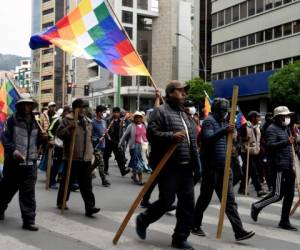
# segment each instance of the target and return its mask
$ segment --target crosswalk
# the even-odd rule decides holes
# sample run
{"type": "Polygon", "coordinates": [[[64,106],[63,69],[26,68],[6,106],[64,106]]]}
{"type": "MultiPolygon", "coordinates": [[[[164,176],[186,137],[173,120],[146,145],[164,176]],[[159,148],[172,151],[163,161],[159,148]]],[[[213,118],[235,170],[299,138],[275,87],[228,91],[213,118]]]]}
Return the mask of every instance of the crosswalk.
{"type": "MultiPolygon", "coordinates": [[[[132,218],[124,234],[121,238],[117,246],[112,245],[112,239],[117,228],[122,221],[126,214],[126,211],[111,211],[107,210],[101,211],[97,218],[96,222],[86,218],[76,219],[76,216],[69,216],[67,211],[65,215],[61,215],[58,211],[49,209],[37,212],[37,223],[41,228],[40,232],[36,233],[37,237],[41,233],[50,235],[54,238],[61,238],[67,243],[72,241],[79,245],[78,249],[82,249],[81,245],[87,247],[84,249],[112,250],[116,249],[127,250],[141,250],[146,249],[152,250],[171,249],[165,239],[161,245],[158,240],[155,244],[154,239],[160,240],[164,238],[169,240],[174,228],[175,220],[175,213],[172,215],[167,215],[161,220],[151,225],[148,230],[148,239],[144,241],[139,240],[134,231],[134,227],[136,214],[132,218]],[[103,227],[103,221],[109,222],[112,226],[108,227],[103,227]]],[[[299,232],[290,232],[276,228],[280,218],[281,203],[277,203],[269,206],[259,215],[259,219],[257,223],[252,222],[250,215],[250,207],[251,203],[257,200],[256,198],[239,196],[237,200],[239,207],[238,209],[242,219],[244,227],[249,230],[254,230],[256,233],[255,237],[241,244],[237,244],[234,240],[234,236],[230,224],[226,218],[224,225],[224,232],[222,240],[215,240],[215,233],[218,220],[219,204],[215,199],[205,213],[203,229],[208,233],[208,237],[199,237],[191,235],[189,239],[196,249],[206,249],[233,250],[240,249],[244,250],[261,249],[300,249],[300,241],[299,232]]],[[[0,250],[37,250],[52,249],[51,246],[35,245],[33,240],[29,242],[22,241],[22,238],[6,234],[0,222],[0,250]]],[[[292,223],[300,228],[300,212],[299,209],[291,219],[292,223]]],[[[11,222],[7,218],[6,224],[11,222]]]]}

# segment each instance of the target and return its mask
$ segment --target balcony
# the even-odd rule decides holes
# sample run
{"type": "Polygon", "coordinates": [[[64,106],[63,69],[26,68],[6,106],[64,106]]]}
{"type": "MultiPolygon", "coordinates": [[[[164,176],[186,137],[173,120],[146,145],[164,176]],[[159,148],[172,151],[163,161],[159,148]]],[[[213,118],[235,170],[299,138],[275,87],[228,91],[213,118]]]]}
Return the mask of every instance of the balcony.
{"type": "Polygon", "coordinates": [[[54,54],[52,53],[47,53],[49,54],[42,55],[42,63],[50,62],[54,61],[54,54]]]}
{"type": "Polygon", "coordinates": [[[54,70],[53,66],[50,66],[42,68],[42,72],[41,75],[44,76],[46,75],[50,75],[54,74],[54,70]]]}
{"type": "Polygon", "coordinates": [[[54,22],[55,21],[55,17],[54,12],[46,15],[44,15],[42,17],[42,23],[45,24],[43,23],[54,22]]]}
{"type": "Polygon", "coordinates": [[[54,86],[54,80],[44,80],[46,81],[42,81],[41,88],[41,90],[53,88],[54,86]]]}
{"type": "Polygon", "coordinates": [[[52,0],[50,1],[48,1],[42,4],[42,10],[45,10],[50,8],[54,8],[55,4],[53,3],[56,1],[52,0]]]}

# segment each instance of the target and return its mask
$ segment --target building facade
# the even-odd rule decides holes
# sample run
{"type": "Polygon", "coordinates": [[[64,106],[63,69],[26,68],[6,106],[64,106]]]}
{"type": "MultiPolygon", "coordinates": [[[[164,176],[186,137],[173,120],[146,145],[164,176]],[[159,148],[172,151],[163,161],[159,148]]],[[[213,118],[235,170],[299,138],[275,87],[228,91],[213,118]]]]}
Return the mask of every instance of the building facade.
{"type": "Polygon", "coordinates": [[[215,95],[227,97],[231,96],[232,85],[237,84],[240,86],[240,101],[245,101],[244,110],[248,111],[249,108],[254,108],[266,113],[268,106],[268,78],[276,69],[280,69],[286,64],[300,59],[300,0],[237,0],[233,1],[221,0],[217,0],[212,2],[212,77],[214,81],[215,95]]]}
{"type": "Polygon", "coordinates": [[[31,60],[29,59],[27,60],[22,60],[20,61],[20,65],[16,66],[14,74],[14,79],[15,85],[19,88],[24,90],[29,93],[33,93],[33,88],[31,76],[31,60]]]}

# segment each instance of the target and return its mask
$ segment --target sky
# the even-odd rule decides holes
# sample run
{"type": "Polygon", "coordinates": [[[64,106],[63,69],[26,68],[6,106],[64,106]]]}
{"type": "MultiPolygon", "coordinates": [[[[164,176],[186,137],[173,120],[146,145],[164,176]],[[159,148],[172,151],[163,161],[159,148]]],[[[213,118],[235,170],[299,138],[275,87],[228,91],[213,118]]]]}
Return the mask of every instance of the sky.
{"type": "Polygon", "coordinates": [[[12,54],[16,55],[29,57],[31,53],[28,43],[31,35],[31,0],[0,0],[0,38],[0,53],[5,54],[12,54]]]}

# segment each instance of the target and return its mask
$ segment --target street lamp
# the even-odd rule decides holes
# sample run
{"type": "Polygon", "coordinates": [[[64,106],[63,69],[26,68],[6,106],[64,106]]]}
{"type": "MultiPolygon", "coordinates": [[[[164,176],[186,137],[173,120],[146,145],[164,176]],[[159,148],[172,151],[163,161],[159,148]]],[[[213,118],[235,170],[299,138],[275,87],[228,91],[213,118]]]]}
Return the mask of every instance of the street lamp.
{"type": "Polygon", "coordinates": [[[179,33],[175,33],[176,36],[181,37],[182,37],[187,40],[191,43],[192,47],[194,47],[194,50],[197,50],[198,52],[198,54],[201,64],[203,68],[202,72],[203,70],[204,72],[204,80],[206,83],[207,75],[207,71],[210,71],[206,69],[206,65],[204,63],[199,50],[198,49],[198,47],[190,38],[183,34],[179,33]]]}

